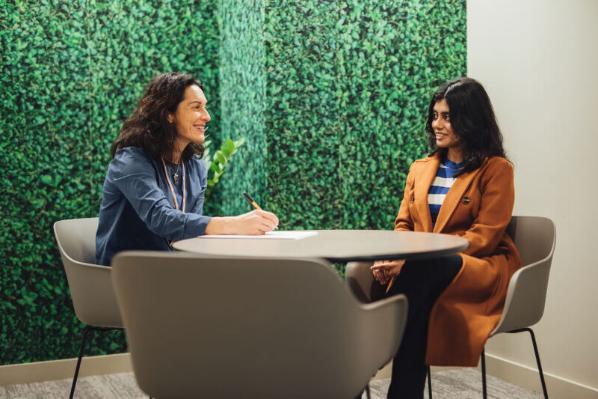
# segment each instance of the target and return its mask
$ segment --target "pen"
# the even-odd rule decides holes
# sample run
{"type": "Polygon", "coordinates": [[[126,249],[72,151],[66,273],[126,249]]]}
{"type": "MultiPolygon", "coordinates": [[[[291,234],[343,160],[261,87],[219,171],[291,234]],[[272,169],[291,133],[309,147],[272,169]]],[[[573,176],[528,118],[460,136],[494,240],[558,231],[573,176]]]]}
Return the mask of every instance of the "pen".
{"type": "Polygon", "coordinates": [[[262,210],[262,209],[257,203],[247,192],[243,192],[243,195],[248,202],[253,208],[258,210],[262,210]]]}
{"type": "Polygon", "coordinates": [[[395,277],[392,277],[387,284],[385,291],[385,293],[387,293],[388,294],[390,290],[394,283],[395,279],[395,277]]]}

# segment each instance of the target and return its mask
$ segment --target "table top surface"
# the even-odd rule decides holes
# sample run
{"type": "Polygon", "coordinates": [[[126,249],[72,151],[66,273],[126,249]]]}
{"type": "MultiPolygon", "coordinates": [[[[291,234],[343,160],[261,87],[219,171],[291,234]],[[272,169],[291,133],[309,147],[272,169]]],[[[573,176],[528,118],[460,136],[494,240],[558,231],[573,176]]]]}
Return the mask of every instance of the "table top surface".
{"type": "Polygon", "coordinates": [[[215,238],[198,237],[174,242],[173,247],[178,250],[216,256],[321,258],[331,261],[349,261],[391,259],[410,259],[431,258],[455,254],[467,248],[468,244],[467,240],[458,236],[442,234],[417,232],[402,232],[383,230],[317,230],[317,235],[297,240],[287,239],[215,238]]]}

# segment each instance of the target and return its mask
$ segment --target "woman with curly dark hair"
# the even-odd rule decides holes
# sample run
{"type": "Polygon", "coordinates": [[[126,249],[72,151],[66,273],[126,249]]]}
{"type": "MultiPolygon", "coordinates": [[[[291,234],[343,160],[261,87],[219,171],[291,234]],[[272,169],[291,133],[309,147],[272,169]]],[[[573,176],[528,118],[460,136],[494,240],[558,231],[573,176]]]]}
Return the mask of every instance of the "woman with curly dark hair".
{"type": "Polygon", "coordinates": [[[372,267],[374,278],[381,284],[386,286],[386,295],[405,294],[409,301],[409,312],[402,344],[394,359],[389,398],[423,398],[426,370],[426,365],[451,366],[476,366],[486,340],[500,319],[509,280],[521,263],[518,251],[506,230],[511,218],[514,202],[513,165],[506,159],[502,144],[502,136],[497,124],[489,97],[481,84],[471,78],[461,78],[442,85],[432,98],[428,110],[427,131],[432,154],[413,163],[408,174],[403,197],[395,224],[395,230],[443,233],[461,236],[469,241],[469,247],[460,254],[439,259],[413,261],[393,260],[376,262],[372,267]]]}
{"type": "Polygon", "coordinates": [[[203,215],[204,193],[207,186],[207,168],[201,159],[207,126],[211,118],[207,109],[207,100],[200,83],[189,74],[169,73],[156,76],[150,83],[134,112],[124,124],[111,149],[112,157],[104,184],[96,242],[96,259],[98,264],[109,265],[113,256],[122,250],[170,250],[170,242],[206,234],[241,234],[258,235],[273,230],[278,224],[278,218],[272,213],[260,210],[233,217],[211,217],[203,215]]]}

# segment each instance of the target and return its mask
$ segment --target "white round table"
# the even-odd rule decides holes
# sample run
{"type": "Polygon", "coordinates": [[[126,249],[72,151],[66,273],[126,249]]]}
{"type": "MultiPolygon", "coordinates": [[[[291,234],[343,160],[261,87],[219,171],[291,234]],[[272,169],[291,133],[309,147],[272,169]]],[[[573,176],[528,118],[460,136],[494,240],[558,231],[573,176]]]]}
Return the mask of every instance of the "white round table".
{"type": "Polygon", "coordinates": [[[316,235],[297,240],[291,239],[222,238],[197,237],[174,242],[173,247],[177,250],[215,256],[220,256],[302,258],[321,258],[334,262],[387,259],[413,259],[432,258],[455,254],[467,248],[468,244],[467,240],[457,236],[433,233],[411,232],[400,232],[384,230],[318,230],[316,235]]]}

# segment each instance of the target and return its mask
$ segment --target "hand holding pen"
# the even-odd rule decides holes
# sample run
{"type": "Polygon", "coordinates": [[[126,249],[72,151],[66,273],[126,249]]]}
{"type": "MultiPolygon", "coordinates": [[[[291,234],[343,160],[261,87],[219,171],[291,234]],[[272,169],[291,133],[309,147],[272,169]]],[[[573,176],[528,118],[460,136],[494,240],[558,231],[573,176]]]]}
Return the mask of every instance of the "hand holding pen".
{"type": "Polygon", "coordinates": [[[254,210],[245,214],[238,216],[247,229],[252,231],[245,234],[263,234],[277,228],[279,223],[278,217],[273,213],[263,210],[259,205],[248,193],[244,192],[243,195],[248,202],[254,209],[254,210]]]}
{"type": "Polygon", "coordinates": [[[262,210],[255,200],[248,194],[244,192],[244,196],[254,209],[254,210],[244,214],[236,216],[212,217],[205,229],[204,235],[262,235],[277,228],[279,223],[278,217],[273,213],[262,210]]]}

